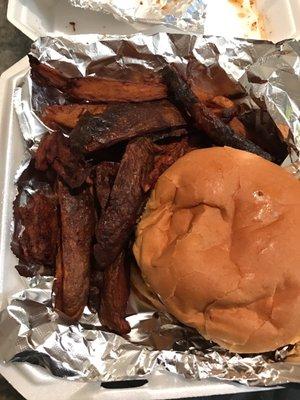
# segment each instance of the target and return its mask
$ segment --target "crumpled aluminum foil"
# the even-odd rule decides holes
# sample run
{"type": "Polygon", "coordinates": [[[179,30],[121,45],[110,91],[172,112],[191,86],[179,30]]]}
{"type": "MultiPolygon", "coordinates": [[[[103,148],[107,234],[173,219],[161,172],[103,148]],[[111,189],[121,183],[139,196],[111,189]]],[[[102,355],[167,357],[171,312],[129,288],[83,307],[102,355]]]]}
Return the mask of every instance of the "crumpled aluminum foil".
{"type": "MultiPolygon", "coordinates": [[[[52,309],[51,292],[53,277],[38,277],[27,280],[24,290],[11,297],[8,307],[0,313],[0,358],[5,361],[37,363],[45,367],[55,376],[87,380],[111,380],[132,379],[150,374],[155,370],[168,371],[192,379],[216,378],[236,381],[250,385],[270,386],[290,382],[300,382],[300,363],[295,362],[298,358],[299,346],[289,346],[272,353],[250,356],[233,354],[205,340],[194,330],[181,325],[169,316],[153,312],[132,312],[128,319],[133,330],[126,339],[104,331],[97,317],[86,309],[80,323],[70,326],[65,324],[52,309]]],[[[297,176],[299,172],[300,130],[299,60],[300,56],[300,42],[288,41],[276,45],[266,42],[254,42],[243,40],[229,40],[222,38],[159,33],[154,35],[137,34],[130,37],[87,35],[59,38],[40,38],[32,47],[31,54],[41,61],[57,68],[69,76],[83,76],[88,74],[118,76],[126,69],[135,70],[145,68],[158,73],[167,63],[175,63],[184,74],[189,60],[200,63],[217,71],[223,71],[245,94],[241,101],[248,109],[261,107],[266,109],[290,145],[291,154],[285,165],[289,166],[291,159],[296,164],[289,170],[297,176]]],[[[24,138],[30,151],[34,150],[41,136],[48,128],[38,119],[38,112],[48,103],[63,103],[67,101],[57,89],[36,89],[28,72],[15,91],[15,106],[24,138]]]]}
{"type": "Polygon", "coordinates": [[[155,370],[164,370],[181,375],[188,379],[205,379],[211,377],[239,382],[250,385],[265,386],[300,381],[300,364],[284,363],[283,361],[289,351],[288,347],[271,354],[242,357],[237,354],[232,354],[201,338],[196,331],[178,324],[170,316],[152,312],[136,314],[128,317],[132,330],[127,340],[119,336],[102,330],[97,317],[86,308],[83,316],[78,324],[69,326],[64,323],[52,309],[51,296],[53,277],[38,277],[27,280],[29,288],[12,296],[9,306],[0,315],[0,355],[5,361],[26,362],[45,366],[54,376],[92,381],[106,381],[132,379],[146,376],[155,370]]]}
{"type": "Polygon", "coordinates": [[[159,24],[184,30],[196,31],[199,33],[204,33],[204,27],[205,13],[207,4],[207,0],[128,0],[124,1],[116,0],[69,0],[71,5],[100,12],[99,11],[111,14],[116,18],[131,23],[134,27],[134,23],[153,24],[159,24]]]}

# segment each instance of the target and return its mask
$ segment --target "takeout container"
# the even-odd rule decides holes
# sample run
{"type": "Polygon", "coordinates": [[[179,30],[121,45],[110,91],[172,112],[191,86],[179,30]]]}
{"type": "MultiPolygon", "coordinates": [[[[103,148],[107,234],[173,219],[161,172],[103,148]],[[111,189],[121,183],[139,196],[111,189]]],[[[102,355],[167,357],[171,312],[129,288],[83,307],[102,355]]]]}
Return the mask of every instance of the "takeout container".
{"type": "MultiPolygon", "coordinates": [[[[238,384],[213,380],[193,381],[184,379],[178,376],[167,373],[155,373],[148,379],[148,383],[140,387],[135,386],[128,388],[132,383],[126,384],[124,389],[104,389],[99,382],[90,382],[70,381],[53,377],[45,369],[24,363],[4,365],[0,363],[0,373],[27,399],[36,399],[41,398],[48,400],[58,397],[62,400],[73,399],[71,400],[86,398],[90,399],[99,398],[112,400],[121,398],[125,399],[164,399],[199,396],[247,392],[266,389],[249,388],[238,384]]],[[[0,160],[0,191],[1,195],[0,208],[0,309],[4,308],[7,296],[24,288],[24,281],[13,267],[18,262],[10,249],[12,213],[12,205],[16,192],[14,184],[14,178],[19,165],[25,157],[25,148],[18,121],[13,108],[13,94],[15,88],[29,68],[28,61],[25,57],[1,75],[0,86],[0,92],[5,100],[0,104],[0,147],[2,152],[0,160]]]]}
{"type": "MultiPolygon", "coordinates": [[[[147,29],[149,25],[139,23],[134,27],[125,21],[118,21],[111,15],[71,6],[68,0],[29,0],[25,1],[19,0],[9,0],[7,15],[8,20],[30,38],[34,40],[41,36],[49,34],[55,35],[68,34],[97,33],[106,34],[128,34],[147,29]]],[[[300,0],[256,0],[258,12],[263,23],[263,38],[276,42],[290,38],[300,38],[300,0]]],[[[238,37],[258,38],[257,32],[251,28],[251,21],[246,17],[241,15],[241,10],[230,4],[229,0],[209,0],[208,4],[206,24],[203,33],[213,35],[226,35],[238,37]]],[[[154,26],[155,31],[160,31],[166,27],[154,26]]]]}
{"type": "MultiPolygon", "coordinates": [[[[205,33],[211,35],[218,35],[222,36],[227,35],[238,37],[243,37],[251,39],[264,39],[276,42],[287,39],[300,37],[300,0],[255,0],[260,28],[261,37],[259,37],[259,29],[256,29],[256,25],[255,18],[248,17],[244,13],[244,7],[236,7],[228,5],[229,0],[208,0],[207,21],[205,29],[205,33]]],[[[249,0],[245,0],[245,4],[249,3],[249,0]]]]}
{"type": "Polygon", "coordinates": [[[28,0],[25,2],[21,0],[11,0],[8,2],[7,17],[10,22],[31,39],[36,40],[38,37],[47,35],[48,32],[53,35],[70,34],[104,33],[111,34],[130,34],[137,31],[128,24],[117,20],[113,16],[73,7],[69,4],[68,0],[28,0]],[[72,22],[76,23],[73,26],[72,22]]]}
{"type": "MultiPolygon", "coordinates": [[[[205,380],[198,382],[186,380],[177,376],[165,373],[155,373],[144,386],[120,389],[104,389],[100,383],[90,383],[74,382],[55,378],[41,368],[24,364],[16,364],[4,366],[0,364],[0,373],[27,399],[43,398],[47,400],[59,396],[62,400],[66,399],[97,398],[101,395],[103,399],[119,399],[122,395],[123,399],[162,399],[213,395],[245,392],[259,390],[240,385],[213,380],[205,380]]],[[[0,85],[0,91],[5,101],[0,104],[0,124],[1,128],[0,143],[2,154],[0,161],[0,184],[1,188],[0,217],[1,228],[0,245],[1,254],[0,263],[0,309],[4,308],[7,295],[15,292],[22,288],[24,283],[13,267],[17,261],[10,249],[10,235],[12,216],[12,204],[16,191],[13,183],[16,170],[24,158],[24,145],[17,119],[13,109],[13,91],[17,84],[28,69],[28,63],[26,57],[4,73],[1,78],[0,85]]],[[[127,23],[115,20],[112,16],[72,7],[67,0],[29,0],[25,2],[21,0],[10,0],[8,8],[8,18],[15,26],[32,39],[51,33],[52,35],[90,33],[129,34],[135,32],[134,28],[127,23]],[[75,22],[75,33],[73,29],[74,25],[69,22],[75,22]]],[[[276,41],[289,37],[299,37],[300,31],[300,5],[298,0],[261,0],[262,11],[268,11],[269,39],[276,41]]],[[[148,27],[142,25],[140,29],[148,27]]]]}

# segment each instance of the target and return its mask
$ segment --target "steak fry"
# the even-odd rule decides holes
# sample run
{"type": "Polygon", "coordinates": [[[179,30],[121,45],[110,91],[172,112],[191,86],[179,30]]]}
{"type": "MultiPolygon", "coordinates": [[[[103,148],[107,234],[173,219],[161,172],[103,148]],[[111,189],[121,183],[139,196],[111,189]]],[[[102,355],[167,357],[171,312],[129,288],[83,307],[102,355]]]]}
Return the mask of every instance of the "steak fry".
{"type": "MultiPolygon", "coordinates": [[[[115,237],[116,243],[123,243],[123,249],[113,262],[109,265],[105,264],[106,260],[100,266],[105,267],[101,295],[99,317],[103,325],[107,327],[111,330],[120,334],[125,334],[130,331],[130,327],[128,323],[125,319],[127,302],[129,295],[129,266],[125,264],[124,249],[128,242],[129,236],[126,237],[120,230],[123,224],[127,224],[125,213],[129,211],[128,217],[131,225],[127,225],[129,235],[134,225],[139,213],[135,212],[133,217],[129,217],[133,214],[130,210],[131,207],[126,204],[119,205],[120,220],[115,228],[115,234],[119,232],[122,236],[115,237]]],[[[161,174],[180,157],[190,150],[187,137],[170,143],[159,145],[151,145],[150,151],[150,155],[155,153],[154,164],[154,168],[147,174],[139,174],[140,178],[136,182],[137,188],[141,188],[138,203],[133,202],[134,210],[140,211],[145,198],[143,193],[146,193],[154,185],[161,174]]],[[[107,227],[107,219],[102,222],[103,226],[102,235],[107,227]]],[[[109,192],[110,182],[104,184],[105,192],[109,192]]],[[[121,172],[125,173],[124,162],[124,158],[120,167],[121,172]]],[[[128,149],[133,145],[128,145],[127,150],[127,157],[130,150],[134,154],[134,149],[128,149]]],[[[136,172],[132,170],[127,172],[134,178],[136,172]]],[[[126,199],[125,194],[120,191],[119,196],[121,198],[126,199]]],[[[115,182],[118,184],[118,180],[123,176],[118,174],[115,182]]],[[[123,188],[127,188],[127,182],[124,182],[123,188]]],[[[142,154],[139,153],[142,161],[143,161],[142,154]]],[[[101,255],[104,249],[102,247],[102,252],[98,249],[101,255]]],[[[106,173],[109,166],[106,164],[106,173]]],[[[113,200],[113,194],[109,197],[113,200]]],[[[105,202],[103,209],[107,206],[105,202]]],[[[107,216],[110,210],[108,207],[107,216]]],[[[116,188],[114,184],[113,190],[116,188]]]]}
{"type": "Polygon", "coordinates": [[[95,171],[94,184],[95,192],[97,196],[98,204],[102,212],[106,210],[110,195],[120,164],[115,162],[102,162],[95,167],[95,171]]]}
{"type": "Polygon", "coordinates": [[[179,111],[167,99],[162,101],[139,103],[141,104],[120,104],[112,105],[101,115],[83,115],[75,129],[71,132],[70,139],[72,144],[80,148],[83,152],[88,153],[105,148],[109,147],[121,141],[127,141],[138,136],[152,135],[158,132],[180,128],[186,125],[186,122],[179,111]]]}
{"type": "Polygon", "coordinates": [[[240,85],[232,81],[223,69],[219,66],[215,65],[207,66],[200,64],[198,60],[192,59],[188,61],[187,70],[187,81],[193,93],[201,101],[206,102],[216,97],[239,97],[244,94],[244,91],[240,85]]]}
{"type": "Polygon", "coordinates": [[[30,264],[50,265],[54,264],[57,251],[57,247],[59,231],[57,208],[57,199],[49,184],[43,183],[37,191],[29,186],[22,188],[19,193],[14,202],[13,208],[15,225],[11,247],[13,252],[22,262],[30,264]]]}
{"type": "Polygon", "coordinates": [[[127,334],[130,330],[129,323],[125,320],[127,304],[130,292],[130,287],[129,268],[125,264],[125,253],[123,250],[117,257],[114,262],[105,269],[101,297],[99,314],[99,318],[102,324],[102,325],[115,332],[122,335],[127,334]]]}
{"type": "MultiPolygon", "coordinates": [[[[99,271],[93,271],[93,279],[91,283],[89,302],[92,310],[97,306],[100,321],[102,325],[113,331],[122,335],[130,331],[129,323],[125,320],[127,304],[130,292],[129,287],[129,269],[124,260],[124,251],[122,251],[113,263],[106,268],[103,274],[99,271]],[[102,281],[98,278],[102,277],[102,281]]],[[[119,168],[119,164],[111,162],[103,162],[95,168],[95,178],[94,183],[98,201],[102,213],[105,213],[109,200],[111,191],[119,168]]]]}
{"type": "Polygon", "coordinates": [[[35,166],[37,170],[43,171],[47,170],[50,165],[65,182],[69,187],[74,188],[81,186],[86,180],[90,171],[84,159],[77,150],[70,147],[68,139],[58,132],[56,132],[45,135],[41,142],[35,155],[35,166]]]}
{"type": "Polygon", "coordinates": [[[197,128],[202,131],[218,146],[229,146],[256,154],[268,160],[272,160],[271,155],[263,150],[248,139],[234,132],[232,128],[227,125],[211,111],[207,108],[203,102],[195,97],[187,84],[177,73],[174,69],[168,68],[165,75],[166,77],[171,95],[177,103],[181,105],[192,118],[197,128]]]}
{"type": "Polygon", "coordinates": [[[204,105],[199,103],[193,107],[193,116],[195,121],[198,128],[203,130],[214,142],[216,145],[223,146],[229,146],[256,154],[268,160],[272,161],[272,156],[268,153],[263,150],[252,142],[246,138],[235,132],[231,127],[227,125],[212,113],[204,105]]]}
{"type": "Polygon", "coordinates": [[[52,86],[60,90],[66,94],[72,99],[96,102],[141,102],[162,99],[167,97],[167,89],[164,84],[154,80],[150,82],[146,75],[144,80],[140,79],[139,81],[125,80],[121,81],[106,77],[89,77],[70,78],[66,77],[59,71],[53,68],[43,64],[34,58],[30,56],[31,71],[32,79],[40,85],[47,86],[52,86]]]}
{"type": "Polygon", "coordinates": [[[188,138],[184,137],[178,141],[176,141],[166,144],[159,145],[155,145],[155,149],[156,153],[154,161],[154,167],[145,179],[143,183],[143,188],[145,192],[146,192],[154,187],[158,179],[172,164],[189,151],[194,150],[190,146],[188,142],[188,138]]]}
{"type": "Polygon", "coordinates": [[[68,78],[64,77],[58,70],[47,65],[41,63],[34,57],[29,55],[29,60],[31,68],[31,74],[32,80],[40,85],[45,86],[52,86],[58,89],[63,90],[67,84],[68,78]]]}
{"type": "Polygon", "coordinates": [[[60,181],[58,180],[57,189],[60,207],[61,223],[61,243],[56,262],[56,281],[54,290],[55,294],[55,308],[70,320],[75,321],[80,318],[87,301],[89,286],[89,275],[91,252],[92,240],[94,233],[94,211],[93,198],[90,192],[89,188],[83,188],[77,193],[70,193],[69,189],[60,181]]]}
{"type": "MultiPolygon", "coordinates": [[[[93,180],[94,188],[94,195],[96,199],[98,215],[99,217],[105,210],[107,206],[110,195],[111,189],[118,171],[119,163],[103,161],[94,168],[93,180]]],[[[89,300],[88,304],[91,311],[95,312],[99,312],[100,306],[100,299],[102,295],[103,277],[103,271],[97,269],[95,263],[96,262],[92,262],[90,273],[91,278],[90,281],[89,296],[89,300]]]]}
{"type": "Polygon", "coordinates": [[[46,106],[43,110],[41,116],[41,120],[49,127],[55,129],[57,125],[66,128],[73,129],[76,125],[83,114],[87,112],[93,115],[103,113],[107,109],[108,105],[106,104],[68,104],[66,105],[54,105],[46,106]]]}
{"type": "Polygon", "coordinates": [[[111,193],[107,208],[100,219],[96,231],[97,244],[93,247],[96,259],[100,268],[106,268],[113,263],[128,241],[136,222],[145,199],[145,193],[142,187],[145,177],[152,170],[154,161],[154,154],[152,142],[145,138],[140,138],[128,144],[120,165],[111,193]]]}
{"type": "Polygon", "coordinates": [[[279,165],[285,160],[288,154],[288,150],[286,142],[282,141],[276,125],[266,110],[253,110],[243,114],[240,118],[241,122],[245,128],[248,138],[266,151],[270,153],[274,158],[279,165]]]}
{"type": "Polygon", "coordinates": [[[86,77],[84,78],[77,78],[69,79],[66,91],[72,98],[97,102],[101,101],[106,102],[141,102],[166,98],[167,94],[166,86],[162,83],[134,82],[118,81],[113,79],[96,77],[86,77]]]}

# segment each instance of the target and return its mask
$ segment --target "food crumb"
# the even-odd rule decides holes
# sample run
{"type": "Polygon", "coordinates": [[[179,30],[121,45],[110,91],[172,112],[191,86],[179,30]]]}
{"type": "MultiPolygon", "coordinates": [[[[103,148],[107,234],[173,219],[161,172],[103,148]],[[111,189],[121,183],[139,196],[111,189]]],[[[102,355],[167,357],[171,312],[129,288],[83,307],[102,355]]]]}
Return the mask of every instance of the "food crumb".
{"type": "Polygon", "coordinates": [[[70,21],[69,24],[71,25],[74,32],[76,31],[76,23],[72,21],[70,21]]]}

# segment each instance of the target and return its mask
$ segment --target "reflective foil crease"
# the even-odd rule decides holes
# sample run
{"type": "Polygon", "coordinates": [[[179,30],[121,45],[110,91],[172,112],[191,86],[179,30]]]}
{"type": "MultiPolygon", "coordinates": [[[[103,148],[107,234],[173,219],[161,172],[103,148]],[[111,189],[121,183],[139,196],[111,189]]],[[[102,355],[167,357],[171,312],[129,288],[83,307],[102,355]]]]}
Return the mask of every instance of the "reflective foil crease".
{"type": "MultiPolygon", "coordinates": [[[[97,381],[132,379],[151,374],[154,370],[167,371],[194,379],[218,378],[250,385],[270,386],[290,382],[300,382],[299,346],[289,346],[272,353],[254,356],[233,354],[205,340],[194,330],[181,325],[168,315],[152,312],[135,312],[133,303],[127,319],[133,329],[126,338],[104,331],[97,317],[86,309],[79,323],[70,326],[65,324],[52,308],[52,277],[38,276],[27,279],[23,290],[8,299],[8,305],[0,315],[0,358],[5,361],[38,363],[48,369],[54,376],[97,381]]],[[[275,45],[271,43],[187,35],[159,33],[154,35],[137,34],[130,37],[87,35],[59,38],[44,37],[32,45],[31,55],[43,62],[58,69],[69,77],[104,74],[111,76],[120,77],[125,68],[134,71],[144,68],[150,71],[159,72],[168,64],[173,63],[185,74],[189,62],[204,65],[216,73],[225,73],[242,94],[241,103],[245,109],[260,109],[266,110],[289,145],[290,155],[284,165],[297,176],[299,171],[300,131],[299,63],[300,45],[297,41],[288,41],[275,45]]],[[[14,103],[28,151],[33,153],[41,137],[49,129],[38,119],[38,114],[45,104],[58,103],[62,104],[65,100],[57,89],[36,90],[28,72],[15,90],[14,103]]]]}
{"type": "Polygon", "coordinates": [[[111,14],[116,18],[131,23],[134,27],[134,23],[155,24],[159,24],[184,30],[191,30],[199,33],[203,33],[207,0],[128,0],[124,1],[110,0],[69,0],[71,5],[100,12],[111,14]]]}

